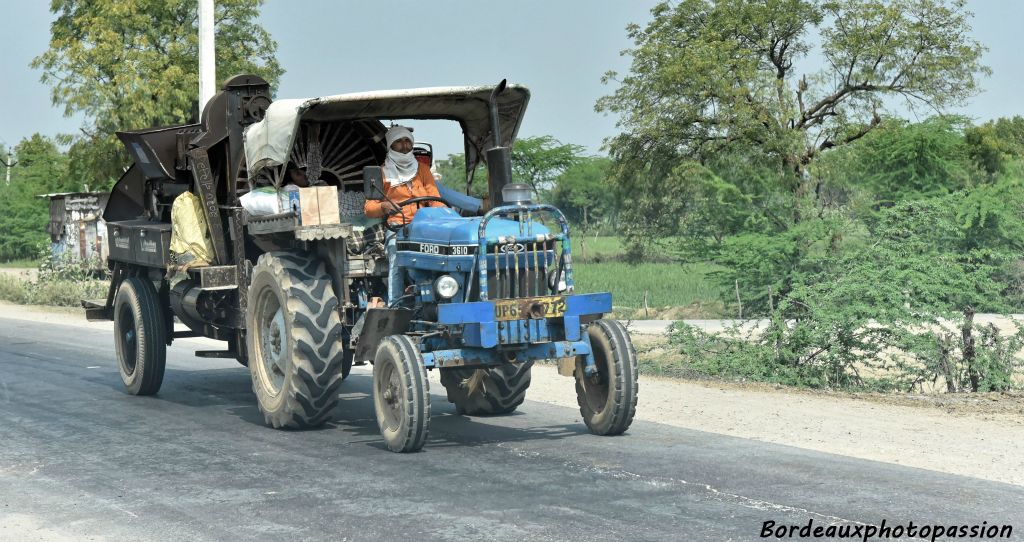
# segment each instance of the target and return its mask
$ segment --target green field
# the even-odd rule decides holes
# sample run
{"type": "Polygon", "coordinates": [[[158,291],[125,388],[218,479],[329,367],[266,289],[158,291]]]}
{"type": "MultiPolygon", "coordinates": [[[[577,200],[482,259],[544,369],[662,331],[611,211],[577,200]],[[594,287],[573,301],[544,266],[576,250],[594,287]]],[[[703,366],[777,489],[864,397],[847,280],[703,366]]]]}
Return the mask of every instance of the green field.
{"type": "Polygon", "coordinates": [[[717,287],[706,275],[714,267],[705,263],[646,262],[637,264],[630,264],[621,259],[624,251],[620,238],[607,236],[591,237],[573,236],[574,276],[578,293],[606,291],[612,292],[617,317],[648,318],[715,317],[723,315],[723,307],[717,287]],[[637,310],[643,308],[645,292],[649,311],[637,310]]]}
{"type": "Polygon", "coordinates": [[[705,264],[686,264],[644,263],[636,265],[616,262],[608,263],[580,263],[573,266],[576,285],[579,291],[610,291],[615,295],[615,305],[631,307],[643,307],[644,291],[648,292],[648,305],[661,307],[690,305],[695,302],[718,300],[718,289],[708,281],[706,274],[711,268],[705,264]]]}
{"type": "Polygon", "coordinates": [[[621,241],[618,237],[601,236],[597,237],[589,236],[585,237],[581,236],[572,236],[572,250],[575,259],[579,260],[590,259],[596,256],[605,257],[616,257],[622,255],[624,251],[621,241]]]}
{"type": "Polygon", "coordinates": [[[19,260],[13,260],[5,262],[0,262],[0,268],[31,268],[33,269],[39,266],[39,259],[21,259],[19,260]]]}

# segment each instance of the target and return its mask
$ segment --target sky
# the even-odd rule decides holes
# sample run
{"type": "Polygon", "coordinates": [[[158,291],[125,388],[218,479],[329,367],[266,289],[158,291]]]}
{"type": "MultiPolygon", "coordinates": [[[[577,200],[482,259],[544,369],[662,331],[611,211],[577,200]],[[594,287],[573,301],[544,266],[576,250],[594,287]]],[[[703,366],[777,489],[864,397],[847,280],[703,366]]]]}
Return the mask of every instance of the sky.
{"type": "MultiPolygon", "coordinates": [[[[379,89],[495,83],[503,78],[528,86],[533,94],[519,136],[551,135],[563,142],[583,145],[590,153],[599,154],[604,139],[615,134],[615,119],[594,111],[595,100],[613,90],[599,81],[606,70],[628,71],[629,60],[618,53],[631,45],[624,28],[630,23],[646,24],[656,0],[386,0],[266,0],[260,20],[278,43],[278,59],[285,71],[277,91],[278,98],[298,98],[379,89]]],[[[12,145],[36,132],[46,135],[76,132],[82,119],[63,117],[61,108],[51,106],[49,88],[39,82],[40,72],[29,67],[30,60],[47,49],[52,15],[45,0],[0,0],[0,144],[12,145]]],[[[1024,115],[1024,61],[1019,36],[1024,16],[1024,2],[1013,0],[969,0],[969,9],[974,12],[973,35],[989,48],[983,60],[994,72],[980,83],[984,91],[958,112],[980,121],[1005,116],[1024,115]]],[[[455,123],[435,121],[417,125],[416,138],[432,142],[439,157],[462,150],[461,136],[455,123]]]]}

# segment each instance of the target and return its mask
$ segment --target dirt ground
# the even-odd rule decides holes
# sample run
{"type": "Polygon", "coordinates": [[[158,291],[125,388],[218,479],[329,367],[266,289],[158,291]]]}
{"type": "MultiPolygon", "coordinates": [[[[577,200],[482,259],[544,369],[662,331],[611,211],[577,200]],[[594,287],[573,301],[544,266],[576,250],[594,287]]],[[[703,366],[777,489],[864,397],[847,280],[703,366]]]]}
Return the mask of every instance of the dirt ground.
{"type": "MultiPolygon", "coordinates": [[[[1015,484],[1024,484],[1024,394],[886,394],[807,391],[771,385],[679,380],[646,376],[640,379],[638,419],[701,431],[763,441],[848,456],[1015,484]]],[[[573,379],[559,376],[554,366],[536,365],[527,399],[577,409],[573,379]]],[[[108,323],[87,323],[79,310],[27,307],[0,303],[0,316],[81,326],[100,330],[111,327],[108,323]]],[[[656,337],[637,338],[642,348],[658,341],[656,337]]],[[[435,371],[431,376],[434,391],[442,390],[435,371]]],[[[355,367],[356,372],[370,372],[369,366],[355,367]]]]}

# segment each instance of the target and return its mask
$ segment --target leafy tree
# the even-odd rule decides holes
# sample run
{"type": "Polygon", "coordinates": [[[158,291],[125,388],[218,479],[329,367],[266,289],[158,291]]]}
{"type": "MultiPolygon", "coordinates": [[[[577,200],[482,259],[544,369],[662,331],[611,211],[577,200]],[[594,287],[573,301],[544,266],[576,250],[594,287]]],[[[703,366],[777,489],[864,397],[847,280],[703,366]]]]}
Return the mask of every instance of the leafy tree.
{"type": "Polygon", "coordinates": [[[18,157],[17,165],[11,169],[11,184],[0,187],[0,195],[5,203],[4,212],[0,214],[0,260],[8,260],[34,257],[38,255],[39,248],[47,242],[46,226],[49,220],[49,202],[37,195],[46,193],[78,190],[82,187],[69,178],[66,159],[51,139],[35,134],[23,140],[15,147],[18,157]]]}
{"type": "Polygon", "coordinates": [[[583,225],[584,229],[589,229],[591,222],[598,222],[611,216],[615,211],[617,204],[614,188],[609,185],[610,159],[603,157],[586,157],[569,167],[556,178],[550,193],[550,201],[565,213],[571,221],[583,225]]]}
{"type": "Polygon", "coordinates": [[[966,130],[965,135],[970,155],[982,169],[992,176],[998,173],[1005,172],[1009,164],[1024,157],[1024,117],[1016,116],[1012,118],[1001,118],[987,122],[983,125],[971,127],[966,130]]]}
{"type": "MultiPolygon", "coordinates": [[[[517,139],[513,146],[512,161],[513,177],[516,181],[528,183],[539,191],[545,191],[550,188],[557,176],[580,160],[579,156],[583,148],[577,145],[561,143],[550,135],[517,139]]],[[[466,193],[483,199],[487,194],[487,168],[483,165],[479,165],[474,173],[472,183],[467,183],[464,153],[450,154],[446,159],[436,161],[437,170],[442,176],[442,183],[449,187],[465,187],[466,193]]]]}
{"type": "MultiPolygon", "coordinates": [[[[999,279],[1000,265],[1015,254],[1004,248],[970,248],[972,231],[961,222],[963,192],[915,201],[905,201],[883,209],[867,233],[871,243],[844,243],[835,249],[820,247],[799,260],[805,266],[787,275],[791,282],[775,286],[789,291],[773,301],[767,326],[750,332],[739,329],[727,331],[724,337],[713,337],[683,326],[673,339],[694,368],[713,375],[742,377],[817,387],[864,387],[907,390],[943,380],[948,391],[1009,389],[1020,375],[1021,363],[1014,354],[1024,345],[1024,332],[1009,336],[974,321],[976,311],[1010,311],[1001,294],[1003,285],[999,279]]],[[[765,249],[766,242],[751,243],[747,262],[735,262],[750,269],[763,269],[768,278],[780,276],[771,267],[786,265],[788,243],[780,235],[767,238],[779,242],[775,250],[765,249]]],[[[849,228],[842,218],[804,222],[789,230],[786,235],[801,233],[799,240],[817,243],[849,228]],[[808,231],[814,224],[830,224],[831,230],[808,231]]],[[[744,242],[740,235],[729,242],[744,242]]]]}
{"type": "Polygon", "coordinates": [[[528,183],[539,191],[550,189],[557,176],[578,162],[583,151],[583,147],[573,144],[564,144],[551,136],[537,136],[517,139],[514,144],[512,155],[512,166],[514,179],[528,183]]]}
{"type": "Polygon", "coordinates": [[[465,155],[460,153],[450,155],[445,159],[435,160],[436,171],[441,175],[441,181],[444,186],[457,190],[463,190],[468,194],[478,198],[484,198],[487,194],[487,172],[485,166],[479,165],[474,172],[472,183],[467,182],[465,155]]]}
{"type": "MultiPolygon", "coordinates": [[[[53,104],[63,106],[65,115],[83,114],[86,119],[79,135],[69,138],[72,171],[80,177],[93,179],[98,183],[110,183],[118,176],[127,159],[114,135],[116,131],[195,121],[198,117],[198,68],[197,0],[51,0],[51,10],[57,17],[52,25],[49,49],[32,61],[31,67],[43,70],[42,81],[52,87],[53,104]]],[[[283,72],[275,58],[276,44],[256,20],[262,0],[218,0],[215,7],[217,72],[221,78],[244,72],[260,74],[274,86],[283,72]]]]}
{"type": "MultiPolygon", "coordinates": [[[[878,126],[883,116],[900,102],[939,110],[960,103],[977,92],[977,77],[990,71],[980,63],[984,48],[970,36],[969,14],[963,0],[851,0],[843,2],[820,0],[777,0],[762,2],[739,0],[686,0],[660,3],[652,10],[653,20],[645,27],[633,24],[626,28],[635,46],[624,53],[633,56],[631,71],[623,77],[609,71],[603,81],[619,83],[615,92],[597,101],[596,110],[617,115],[622,133],[607,142],[618,165],[617,179],[628,187],[645,174],[663,178],[685,158],[705,162],[724,151],[738,150],[784,171],[784,188],[799,198],[817,191],[806,183],[805,169],[825,151],[860,139],[878,126]],[[798,67],[805,56],[820,50],[822,70],[803,74],[798,67]]],[[[800,206],[794,205],[794,220],[800,220],[800,206]]]]}
{"type": "MultiPolygon", "coordinates": [[[[870,193],[873,206],[889,206],[900,200],[919,199],[935,195],[947,194],[965,187],[977,176],[977,167],[970,155],[968,145],[963,134],[964,119],[952,117],[934,117],[921,123],[909,124],[895,119],[888,121],[856,144],[842,151],[849,156],[843,158],[840,168],[832,168],[823,173],[831,175],[831,182],[870,193]]],[[[840,153],[834,153],[838,159],[840,153]]],[[[834,159],[829,157],[822,161],[834,159]]]]}

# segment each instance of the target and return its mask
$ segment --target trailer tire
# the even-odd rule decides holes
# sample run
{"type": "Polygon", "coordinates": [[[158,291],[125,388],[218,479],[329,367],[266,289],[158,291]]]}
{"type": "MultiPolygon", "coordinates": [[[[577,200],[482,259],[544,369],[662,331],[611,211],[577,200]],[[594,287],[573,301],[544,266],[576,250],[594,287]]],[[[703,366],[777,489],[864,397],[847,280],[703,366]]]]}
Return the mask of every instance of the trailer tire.
{"type": "Polygon", "coordinates": [[[159,391],[164,376],[166,360],[167,332],[163,308],[159,295],[151,282],[140,277],[131,277],[124,280],[118,288],[114,303],[114,324],[115,348],[120,376],[128,392],[134,395],[153,395],[159,391]]]}
{"type": "Polygon", "coordinates": [[[406,335],[390,335],[383,339],[377,349],[373,365],[373,393],[376,417],[382,435],[388,448],[393,452],[404,453],[419,451],[424,446],[429,432],[430,414],[430,403],[429,382],[421,354],[416,343],[406,335]]]}
{"type": "Polygon", "coordinates": [[[292,252],[272,252],[261,255],[253,269],[246,314],[246,341],[253,389],[267,424],[275,428],[306,428],[319,426],[329,420],[332,410],[338,405],[338,389],[342,380],[343,347],[341,322],[336,310],[338,303],[329,276],[320,260],[292,252]]]}
{"type": "Polygon", "coordinates": [[[506,364],[497,367],[477,369],[457,368],[441,368],[440,379],[446,390],[449,402],[454,403],[459,414],[470,416],[489,416],[509,414],[524,402],[526,392],[530,385],[533,360],[522,363],[506,364]]]}
{"type": "Polygon", "coordinates": [[[577,397],[583,419],[591,433],[598,435],[617,435],[627,431],[635,415],[638,390],[636,353],[625,327],[617,321],[601,319],[590,324],[588,331],[598,371],[594,377],[586,377],[584,373],[584,358],[577,357],[575,373],[577,397]]]}

